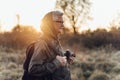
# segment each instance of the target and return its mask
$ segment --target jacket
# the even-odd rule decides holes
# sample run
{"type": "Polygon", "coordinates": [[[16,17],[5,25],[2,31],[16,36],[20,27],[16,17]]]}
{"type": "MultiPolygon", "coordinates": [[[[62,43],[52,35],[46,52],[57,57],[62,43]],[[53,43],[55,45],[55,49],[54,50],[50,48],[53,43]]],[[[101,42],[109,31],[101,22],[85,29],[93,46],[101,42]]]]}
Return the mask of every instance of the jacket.
{"type": "Polygon", "coordinates": [[[43,36],[39,39],[40,40],[36,42],[35,45],[34,53],[32,57],[29,65],[29,69],[28,70],[30,75],[37,77],[31,80],[70,80],[70,73],[68,63],[66,66],[62,67],[60,62],[56,59],[56,55],[64,56],[62,49],[58,40],[53,38],[51,38],[47,36],[43,37],[43,36]]]}

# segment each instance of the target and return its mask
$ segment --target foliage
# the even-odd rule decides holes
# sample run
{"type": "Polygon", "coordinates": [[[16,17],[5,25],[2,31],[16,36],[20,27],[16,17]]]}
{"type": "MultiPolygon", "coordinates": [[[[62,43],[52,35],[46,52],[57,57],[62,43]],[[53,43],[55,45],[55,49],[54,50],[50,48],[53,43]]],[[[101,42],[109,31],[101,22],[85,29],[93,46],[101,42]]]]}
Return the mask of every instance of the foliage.
{"type": "Polygon", "coordinates": [[[115,64],[108,62],[103,61],[103,62],[96,63],[95,68],[96,69],[102,71],[106,73],[110,73],[112,70],[114,66],[117,66],[115,64]]]}
{"type": "Polygon", "coordinates": [[[113,69],[112,67],[112,72],[116,74],[120,74],[120,65],[116,65],[113,69]]]}
{"type": "Polygon", "coordinates": [[[57,0],[56,3],[56,8],[63,10],[65,15],[65,19],[69,22],[66,23],[70,22],[69,23],[72,27],[75,35],[77,32],[77,27],[80,26],[78,27],[82,26],[86,21],[87,23],[87,21],[90,17],[89,18],[90,7],[91,5],[90,0],[57,0]]]}
{"type": "MultiPolygon", "coordinates": [[[[79,51],[75,59],[77,59],[70,67],[71,71],[71,75],[72,79],[70,80],[116,80],[120,79],[119,75],[120,71],[120,70],[119,66],[120,68],[119,62],[115,63],[112,62],[107,60],[108,59],[104,59],[104,61],[103,62],[97,61],[96,60],[97,57],[100,57],[104,55],[103,59],[104,58],[109,58],[112,60],[111,58],[114,54],[119,52],[119,51],[109,52],[109,54],[104,52],[103,51],[99,49],[99,51],[94,49],[95,50],[89,50],[87,49],[83,52],[90,52],[85,54],[83,54],[85,55],[81,57],[85,57],[89,55],[93,60],[94,61],[89,61],[89,59],[86,59],[86,61],[81,61],[80,57],[79,56],[83,55],[79,51]],[[105,56],[105,54],[107,54],[110,56],[105,56]],[[97,54],[94,54],[95,53],[97,54]]],[[[2,48],[1,46],[0,48],[0,65],[1,63],[0,68],[0,80],[21,80],[21,77],[23,73],[23,63],[25,59],[25,50],[16,50],[18,51],[14,50],[14,49],[9,52],[6,52],[6,49],[2,48]]]]}
{"type": "Polygon", "coordinates": [[[83,69],[83,74],[85,78],[89,78],[92,73],[93,73],[94,69],[95,69],[93,65],[96,65],[94,63],[88,62],[82,62],[81,65],[82,71],[83,69]]]}
{"type": "Polygon", "coordinates": [[[103,47],[110,47],[108,48],[112,47],[116,49],[120,49],[119,45],[120,46],[119,42],[120,44],[120,35],[119,37],[120,33],[120,28],[112,27],[110,31],[108,31],[104,29],[98,29],[92,32],[93,31],[89,31],[89,30],[83,33],[77,35],[73,35],[69,33],[70,34],[64,34],[61,41],[63,44],[67,44],[66,43],[70,46],[74,46],[75,45],[79,48],[81,48],[81,46],[86,48],[93,49],[103,47]]]}
{"type": "Polygon", "coordinates": [[[110,79],[109,75],[103,72],[97,70],[97,71],[94,72],[88,80],[110,80],[110,79]]]}
{"type": "Polygon", "coordinates": [[[9,32],[0,33],[0,38],[1,36],[0,40],[1,46],[3,46],[9,48],[13,48],[18,49],[26,47],[28,44],[32,42],[38,38],[39,33],[37,32],[36,31],[32,26],[16,26],[11,30],[13,31],[9,32]]]}
{"type": "MultiPolygon", "coordinates": [[[[112,47],[116,49],[120,49],[120,43],[119,45],[120,41],[120,28],[112,27],[110,31],[108,31],[104,29],[98,29],[94,31],[93,32],[88,30],[88,31],[85,32],[80,34],[74,35],[68,31],[63,34],[62,35],[60,40],[63,46],[66,47],[71,48],[73,48],[71,49],[76,48],[76,50],[79,50],[83,48],[94,49],[102,47],[106,47],[106,50],[108,47],[108,49],[112,47]]],[[[24,48],[30,43],[35,41],[39,38],[40,34],[39,32],[35,31],[35,29],[33,27],[29,26],[15,26],[11,32],[8,32],[0,33],[0,45],[5,47],[10,48],[9,50],[12,48],[16,49],[20,49],[24,48]]],[[[6,50],[8,50],[7,48],[6,50]]]]}

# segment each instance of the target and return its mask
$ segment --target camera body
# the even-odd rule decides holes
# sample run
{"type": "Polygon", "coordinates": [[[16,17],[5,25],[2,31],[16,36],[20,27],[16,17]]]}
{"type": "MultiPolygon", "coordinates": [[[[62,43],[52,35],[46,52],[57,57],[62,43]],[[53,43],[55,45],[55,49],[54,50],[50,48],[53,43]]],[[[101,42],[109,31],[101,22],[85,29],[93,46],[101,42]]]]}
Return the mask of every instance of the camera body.
{"type": "Polygon", "coordinates": [[[65,54],[64,52],[64,57],[65,55],[68,62],[70,61],[70,57],[76,57],[75,53],[69,51],[69,50],[66,50],[65,54]]]}

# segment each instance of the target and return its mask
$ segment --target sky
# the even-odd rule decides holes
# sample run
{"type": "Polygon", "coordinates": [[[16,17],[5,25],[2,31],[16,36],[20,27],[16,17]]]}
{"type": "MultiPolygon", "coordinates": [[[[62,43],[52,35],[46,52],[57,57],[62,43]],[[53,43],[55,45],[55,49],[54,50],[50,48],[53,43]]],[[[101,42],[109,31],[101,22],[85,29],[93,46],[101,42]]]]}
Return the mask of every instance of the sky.
{"type": "MultiPolygon", "coordinates": [[[[55,0],[0,0],[0,28],[3,32],[4,30],[8,31],[11,30],[13,26],[15,26],[17,23],[17,15],[21,16],[20,17],[20,24],[23,25],[29,25],[34,26],[39,32],[40,26],[40,21],[44,15],[48,12],[52,10],[54,10],[55,4],[55,0]]],[[[94,20],[87,22],[89,23],[80,29],[83,30],[90,28],[93,30],[97,28],[98,27],[100,27],[107,28],[107,27],[109,24],[115,17],[119,12],[120,14],[120,0],[91,0],[92,2],[91,12],[90,13],[93,19],[94,20]]]]}
{"type": "Polygon", "coordinates": [[[19,21],[21,25],[30,25],[35,27],[39,32],[40,21],[41,19],[45,14],[46,13],[54,9],[55,5],[55,0],[0,0],[0,24],[2,28],[2,30],[4,30],[9,31],[11,28],[17,24],[17,15],[21,16],[20,17],[20,21],[19,21]]]}
{"type": "Polygon", "coordinates": [[[113,18],[114,20],[118,14],[119,12],[120,14],[120,0],[90,0],[94,2],[92,2],[91,12],[92,13],[90,13],[93,18],[93,19],[91,22],[90,20],[88,24],[86,27],[82,27],[85,29],[92,28],[90,29],[95,30],[97,28],[106,28],[106,30],[109,26],[110,28],[109,23],[112,22],[113,18]]]}

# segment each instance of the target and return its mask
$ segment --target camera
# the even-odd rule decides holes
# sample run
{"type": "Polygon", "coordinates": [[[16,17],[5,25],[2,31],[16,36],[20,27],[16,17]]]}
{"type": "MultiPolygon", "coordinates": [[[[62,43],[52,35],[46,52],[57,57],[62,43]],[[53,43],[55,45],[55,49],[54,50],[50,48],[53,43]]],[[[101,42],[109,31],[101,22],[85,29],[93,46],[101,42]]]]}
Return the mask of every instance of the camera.
{"type": "Polygon", "coordinates": [[[68,50],[66,50],[65,54],[64,52],[64,57],[65,55],[68,62],[70,61],[70,57],[76,57],[75,53],[72,52],[68,50]]]}

